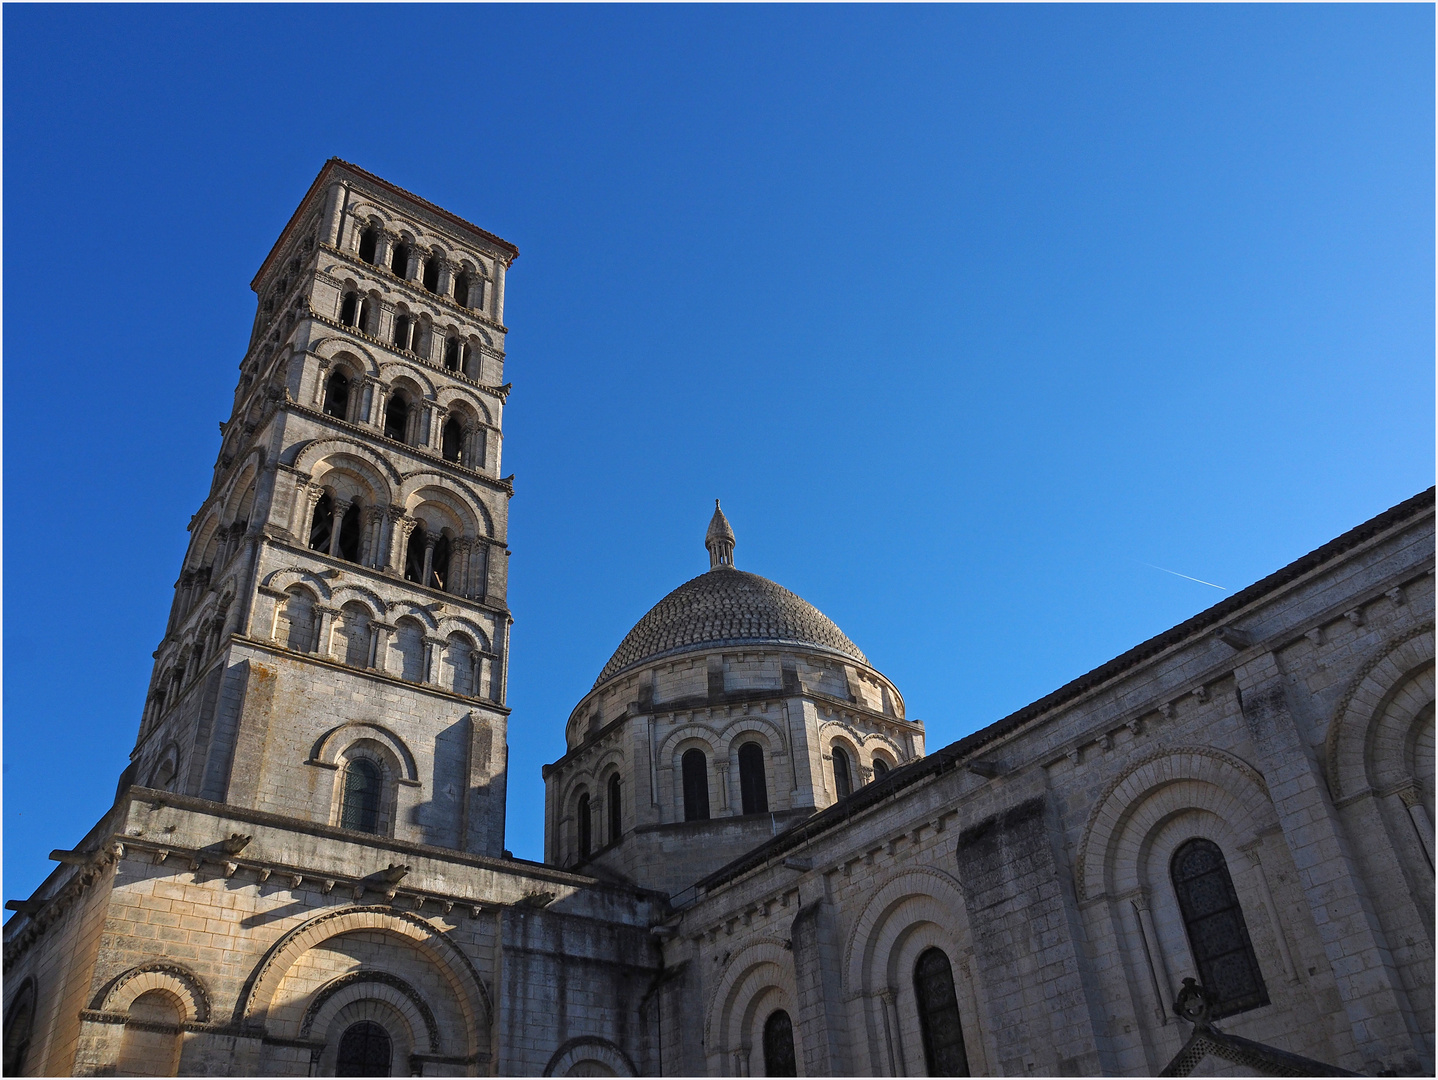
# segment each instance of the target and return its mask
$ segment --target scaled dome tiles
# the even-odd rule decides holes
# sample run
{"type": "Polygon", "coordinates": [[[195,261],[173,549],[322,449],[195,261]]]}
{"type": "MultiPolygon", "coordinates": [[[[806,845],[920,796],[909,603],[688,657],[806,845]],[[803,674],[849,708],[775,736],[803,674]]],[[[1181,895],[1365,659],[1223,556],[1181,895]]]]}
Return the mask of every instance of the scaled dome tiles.
{"type": "Polygon", "coordinates": [[[628,634],[598,676],[595,687],[628,667],[666,655],[717,644],[787,644],[837,653],[867,665],[867,658],[828,618],[803,599],[768,579],[723,565],[682,584],[656,604],[628,634]]]}

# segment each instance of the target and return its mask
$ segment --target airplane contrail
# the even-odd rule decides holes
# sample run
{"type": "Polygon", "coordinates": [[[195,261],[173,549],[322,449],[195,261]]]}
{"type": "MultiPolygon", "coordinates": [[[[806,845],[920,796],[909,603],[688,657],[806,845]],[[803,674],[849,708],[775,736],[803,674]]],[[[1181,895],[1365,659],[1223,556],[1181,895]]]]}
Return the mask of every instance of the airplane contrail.
{"type": "Polygon", "coordinates": [[[1224,587],[1208,581],[1180,573],[1152,564],[1144,564],[1150,567],[1185,579],[1210,586],[1226,592],[1229,591],[1224,587]]]}

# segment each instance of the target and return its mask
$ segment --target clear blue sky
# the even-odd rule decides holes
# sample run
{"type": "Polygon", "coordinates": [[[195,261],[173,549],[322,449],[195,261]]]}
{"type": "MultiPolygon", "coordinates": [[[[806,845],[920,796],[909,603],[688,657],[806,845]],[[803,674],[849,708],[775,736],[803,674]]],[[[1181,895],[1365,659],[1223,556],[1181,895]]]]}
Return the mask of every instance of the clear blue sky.
{"type": "Polygon", "coordinates": [[[509,277],[505,471],[514,473],[509,845],[519,856],[542,856],[542,764],[561,754],[563,721],[629,627],[667,591],[707,567],[701,536],[718,495],[738,533],[737,565],[781,582],[826,611],[901,689],[934,748],[989,723],[1224,596],[1155,566],[1237,589],[1434,482],[1434,12],[1432,6],[982,7],[8,7],[4,8],[4,615],[4,896],[24,896],[106,809],[127,758],[193,513],[203,500],[254,309],[248,281],[326,157],[350,159],[512,240],[523,252],[509,277]]]}

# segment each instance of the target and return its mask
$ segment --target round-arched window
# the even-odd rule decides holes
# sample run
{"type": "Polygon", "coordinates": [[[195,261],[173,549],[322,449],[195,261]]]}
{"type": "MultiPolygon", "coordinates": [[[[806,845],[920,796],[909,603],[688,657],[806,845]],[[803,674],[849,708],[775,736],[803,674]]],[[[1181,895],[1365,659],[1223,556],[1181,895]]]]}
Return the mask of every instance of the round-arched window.
{"type": "Polygon", "coordinates": [[[341,822],[342,827],[370,833],[378,832],[383,779],[381,770],[377,764],[366,758],[357,758],[349,762],[345,774],[341,822]]]}
{"type": "Polygon", "coordinates": [[[392,1041],[387,1031],[381,1026],[371,1021],[362,1021],[347,1028],[341,1037],[336,1062],[335,1076],[371,1077],[391,1075],[392,1041]]]}
{"type": "Polygon", "coordinates": [[[796,1059],[791,1018],[785,1010],[780,1009],[770,1014],[765,1023],[763,1034],[763,1051],[765,1076],[797,1076],[796,1059]]]}

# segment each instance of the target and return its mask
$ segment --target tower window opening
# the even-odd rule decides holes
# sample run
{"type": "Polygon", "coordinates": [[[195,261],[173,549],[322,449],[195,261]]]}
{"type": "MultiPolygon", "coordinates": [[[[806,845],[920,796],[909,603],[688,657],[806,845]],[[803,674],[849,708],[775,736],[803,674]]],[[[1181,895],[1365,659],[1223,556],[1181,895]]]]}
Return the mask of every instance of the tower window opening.
{"type": "Polygon", "coordinates": [[[431,558],[431,566],[430,577],[426,584],[437,589],[448,591],[447,586],[450,578],[451,544],[449,537],[442,534],[436,541],[431,558]]]}
{"type": "Polygon", "coordinates": [[[590,796],[586,793],[580,795],[577,804],[576,812],[577,818],[577,839],[578,851],[580,859],[585,859],[590,855],[592,847],[592,828],[590,796]]]}
{"type": "Polygon", "coordinates": [[[793,1037],[792,1021],[787,1011],[780,1009],[772,1013],[765,1022],[763,1032],[764,1075],[768,1076],[797,1077],[796,1058],[793,1037]]]}
{"type": "Polygon", "coordinates": [[[622,836],[622,785],[618,772],[610,776],[607,787],[607,806],[609,830],[608,840],[612,844],[622,836]]]}
{"type": "Polygon", "coordinates": [[[350,385],[350,378],[343,371],[337,371],[332,374],[327,383],[324,406],[323,410],[325,414],[342,420],[347,418],[348,412],[350,385]]]}
{"type": "Polygon", "coordinates": [[[415,526],[410,535],[406,550],[404,578],[415,583],[422,583],[424,568],[424,555],[427,537],[425,529],[422,523],[415,526]]]}
{"type": "Polygon", "coordinates": [[[468,307],[470,299],[470,279],[468,273],[463,271],[455,276],[453,287],[453,298],[460,307],[468,307]]]}
{"type": "Polygon", "coordinates": [[[356,758],[349,762],[345,771],[341,827],[369,833],[377,833],[379,825],[380,799],[382,788],[382,774],[378,764],[366,758],[356,758]]]}
{"type": "Polygon", "coordinates": [[[461,370],[462,361],[461,352],[461,344],[458,338],[454,336],[446,337],[444,352],[444,365],[447,370],[456,371],[461,370]]]}
{"type": "Polygon", "coordinates": [[[330,545],[334,511],[334,501],[330,493],[326,492],[315,503],[309,541],[310,550],[328,552],[330,545]]]}
{"type": "Polygon", "coordinates": [[[442,433],[442,455],[444,460],[456,463],[460,463],[463,438],[461,424],[457,418],[451,417],[445,423],[442,433]]]}
{"type": "Polygon", "coordinates": [[[832,749],[834,775],[837,798],[845,798],[853,792],[852,773],[849,758],[846,752],[836,745],[832,749]]]}
{"type": "Polygon", "coordinates": [[[376,264],[378,251],[379,231],[375,226],[369,226],[364,229],[361,234],[358,252],[359,258],[363,261],[372,265],[376,264]]]}
{"type": "Polygon", "coordinates": [[[392,1070],[392,1040],[385,1029],[372,1021],[362,1021],[347,1028],[341,1037],[335,1067],[335,1076],[354,1076],[358,1077],[389,1076],[392,1070]]]}
{"type": "Polygon", "coordinates": [[[1174,854],[1171,865],[1171,876],[1201,985],[1218,996],[1214,1016],[1225,1016],[1267,1004],[1269,999],[1222,850],[1214,842],[1197,837],[1184,843],[1174,854]]]}
{"type": "Polygon", "coordinates": [[[875,756],[873,759],[873,775],[875,781],[881,780],[889,774],[890,768],[887,762],[881,757],[875,756]]]}
{"type": "Polygon", "coordinates": [[[374,304],[370,298],[364,298],[361,303],[356,328],[372,336],[375,332],[375,317],[374,304]]]}
{"type": "Polygon", "coordinates": [[[345,325],[353,327],[357,324],[360,304],[358,293],[350,291],[343,295],[340,312],[340,322],[345,325]]]}
{"type": "Polygon", "coordinates": [[[439,290],[440,271],[441,265],[438,256],[431,256],[424,262],[422,283],[425,289],[436,294],[439,290]]]}
{"type": "Polygon", "coordinates": [[[399,349],[408,351],[411,347],[411,340],[413,324],[411,318],[404,314],[396,314],[392,339],[394,345],[399,349]]]}
{"type": "Polygon", "coordinates": [[[347,508],[340,524],[337,553],[340,558],[353,562],[359,562],[360,548],[362,509],[358,502],[354,502],[347,508]]]}
{"type": "Polygon", "coordinates": [[[691,749],[682,756],[681,766],[685,821],[706,820],[710,818],[707,758],[703,751],[698,749],[691,749]]]}
{"type": "Polygon", "coordinates": [[[385,406],[384,436],[402,442],[406,442],[410,408],[408,398],[401,392],[395,392],[385,406]]]}
{"type": "Polygon", "coordinates": [[[393,273],[401,278],[407,278],[410,249],[408,245],[402,242],[395,245],[391,259],[391,269],[393,273]]]}
{"type": "Polygon", "coordinates": [[[475,349],[470,344],[466,343],[461,346],[461,369],[464,374],[472,379],[478,380],[480,375],[478,355],[475,349]]]}
{"type": "Polygon", "coordinates": [[[946,954],[938,948],[929,948],[922,953],[916,963],[914,974],[915,991],[928,1076],[965,1077],[970,1075],[950,962],[946,954]]]}
{"type": "Polygon", "coordinates": [[[757,743],[748,741],[739,748],[738,757],[742,814],[767,813],[767,787],[765,773],[763,748],[757,743]]]}

